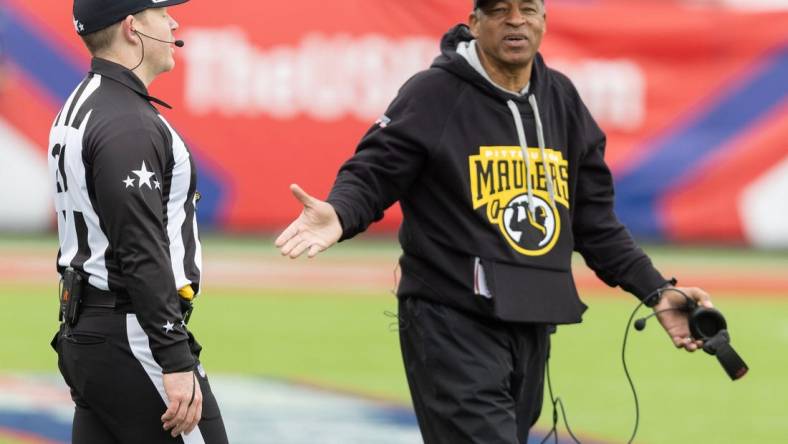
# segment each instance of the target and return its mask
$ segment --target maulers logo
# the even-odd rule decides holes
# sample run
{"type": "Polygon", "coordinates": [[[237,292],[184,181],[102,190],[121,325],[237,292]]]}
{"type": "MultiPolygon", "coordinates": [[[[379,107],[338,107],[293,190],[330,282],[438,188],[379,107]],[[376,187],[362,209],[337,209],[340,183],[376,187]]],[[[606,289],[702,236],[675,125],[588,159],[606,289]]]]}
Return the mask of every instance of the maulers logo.
{"type": "Polygon", "coordinates": [[[568,165],[561,152],[551,149],[544,150],[547,158],[543,163],[539,148],[531,148],[527,150],[531,173],[531,186],[533,193],[532,210],[529,205],[525,179],[526,170],[521,149],[515,146],[499,146],[495,147],[481,147],[478,155],[469,156],[471,190],[474,210],[486,206],[486,215],[491,224],[497,225],[504,237],[515,251],[528,256],[540,256],[548,253],[555,246],[561,231],[561,223],[557,203],[569,209],[568,165]],[[551,204],[547,186],[547,175],[545,171],[545,163],[550,170],[553,179],[555,204],[551,204]]]}

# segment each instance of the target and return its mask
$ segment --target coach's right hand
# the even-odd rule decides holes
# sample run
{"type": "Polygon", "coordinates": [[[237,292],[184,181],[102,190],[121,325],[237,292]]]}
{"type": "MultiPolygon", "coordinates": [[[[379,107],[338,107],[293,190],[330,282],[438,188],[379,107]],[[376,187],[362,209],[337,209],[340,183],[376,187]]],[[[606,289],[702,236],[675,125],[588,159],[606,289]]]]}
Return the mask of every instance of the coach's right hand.
{"type": "Polygon", "coordinates": [[[305,206],[298,218],[288,226],[276,240],[275,244],[283,256],[288,256],[294,259],[307,251],[310,258],[327,249],[337,242],[342,234],[342,228],[338,217],[333,207],[328,203],[311,196],[294,183],[290,188],[294,196],[305,206]]]}
{"type": "Polygon", "coordinates": [[[200,386],[193,371],[163,374],[164,389],[170,403],[167,410],[161,417],[165,430],[170,430],[171,437],[177,437],[182,433],[189,434],[197,425],[201,419],[203,398],[200,386]]]}

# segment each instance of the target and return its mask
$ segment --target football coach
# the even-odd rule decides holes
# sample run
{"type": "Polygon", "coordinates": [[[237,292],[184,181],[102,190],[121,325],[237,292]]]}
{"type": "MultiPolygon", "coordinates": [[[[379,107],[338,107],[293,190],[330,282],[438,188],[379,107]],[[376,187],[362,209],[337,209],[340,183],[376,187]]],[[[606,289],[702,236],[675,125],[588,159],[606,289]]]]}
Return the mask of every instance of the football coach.
{"type": "MultiPolygon", "coordinates": [[[[656,269],[614,214],[613,178],[604,158],[606,139],[568,78],[548,66],[538,50],[548,26],[544,0],[475,0],[467,25],[454,26],[442,39],[441,52],[430,68],[417,74],[404,84],[390,107],[362,139],[354,155],[341,167],[327,201],[316,200],[294,184],[290,189],[303,206],[303,212],[275,241],[282,254],[295,258],[306,252],[311,258],[335,243],[357,235],[383,216],[384,210],[399,200],[404,215],[400,233],[402,278],[398,288],[401,351],[417,418],[426,444],[523,444],[540,413],[551,325],[580,323],[586,307],[578,297],[571,270],[572,253],[577,250],[604,283],[621,287],[657,310],[682,307],[687,301],[678,291],[659,291],[674,284],[656,269]]],[[[694,352],[701,344],[690,337],[687,314],[676,309],[657,316],[675,346],[694,352]]],[[[692,299],[710,308],[710,297],[698,288],[680,288],[692,299]]]]}

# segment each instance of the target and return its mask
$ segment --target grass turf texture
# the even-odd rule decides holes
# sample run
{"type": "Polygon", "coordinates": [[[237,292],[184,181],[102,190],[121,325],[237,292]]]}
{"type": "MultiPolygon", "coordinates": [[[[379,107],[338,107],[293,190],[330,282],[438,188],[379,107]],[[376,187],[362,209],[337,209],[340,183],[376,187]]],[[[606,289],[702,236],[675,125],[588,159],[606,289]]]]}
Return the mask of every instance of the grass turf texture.
{"type": "MultiPolygon", "coordinates": [[[[290,291],[226,290],[216,288],[201,300],[190,325],[205,349],[203,360],[209,372],[275,377],[303,381],[406,403],[410,402],[399,353],[397,334],[388,331],[392,319],[382,313],[396,310],[396,301],[384,293],[347,295],[337,288],[319,292],[290,291]]],[[[788,384],[784,377],[788,364],[788,299],[761,298],[756,294],[738,294],[736,298],[722,297],[716,302],[728,318],[735,346],[753,370],[742,380],[732,384],[712,356],[675,351],[654,319],[644,333],[631,332],[628,359],[641,401],[641,426],[637,443],[779,443],[788,441],[788,384]]],[[[585,296],[590,308],[582,325],[562,327],[554,338],[552,365],[553,387],[566,404],[572,429],[578,434],[607,441],[626,442],[635,419],[632,399],[620,363],[621,342],[625,324],[635,300],[616,290],[585,296]]],[[[54,285],[0,283],[0,372],[56,372],[55,355],[47,346],[55,327],[54,285]]],[[[652,251],[658,263],[663,260],[705,263],[716,261],[752,266],[785,258],[772,253],[757,254],[713,251],[656,249],[652,251]]],[[[332,256],[396,255],[396,250],[381,242],[340,249],[332,256]]],[[[206,242],[206,252],[269,250],[257,242],[230,240],[217,243],[206,242]]],[[[542,430],[549,428],[550,408],[546,403],[539,425],[542,430]]]]}

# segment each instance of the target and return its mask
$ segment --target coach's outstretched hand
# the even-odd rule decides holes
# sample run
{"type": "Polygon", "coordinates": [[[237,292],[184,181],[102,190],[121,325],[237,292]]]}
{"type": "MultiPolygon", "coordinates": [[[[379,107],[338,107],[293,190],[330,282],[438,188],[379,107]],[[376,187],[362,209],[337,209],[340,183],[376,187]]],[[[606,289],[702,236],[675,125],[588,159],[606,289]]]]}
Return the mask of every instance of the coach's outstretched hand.
{"type": "Polygon", "coordinates": [[[310,258],[327,249],[337,242],[342,234],[342,228],[338,217],[333,207],[328,203],[311,196],[294,183],[290,188],[294,196],[305,206],[298,218],[288,226],[276,240],[275,244],[283,256],[288,256],[294,260],[306,251],[310,258]]]}
{"type": "MultiPolygon", "coordinates": [[[[689,326],[689,314],[684,311],[671,310],[657,315],[657,317],[674,344],[678,348],[683,348],[690,352],[694,352],[702,347],[703,342],[698,340],[693,341],[691,337],[689,326]]],[[[655,311],[665,310],[685,307],[687,302],[684,296],[677,291],[667,289],[663,291],[661,300],[654,308],[655,311]]],[[[700,306],[709,308],[713,308],[710,296],[704,291],[698,288],[677,287],[677,289],[683,292],[700,306]]]]}

